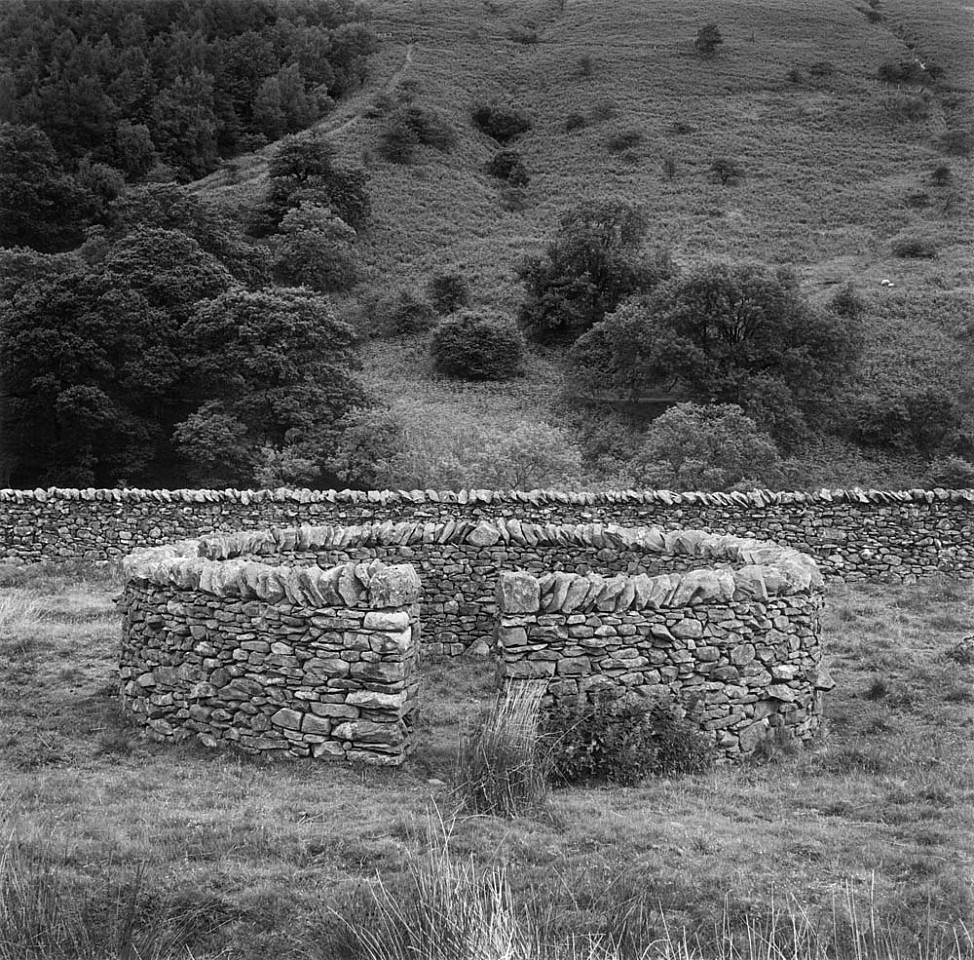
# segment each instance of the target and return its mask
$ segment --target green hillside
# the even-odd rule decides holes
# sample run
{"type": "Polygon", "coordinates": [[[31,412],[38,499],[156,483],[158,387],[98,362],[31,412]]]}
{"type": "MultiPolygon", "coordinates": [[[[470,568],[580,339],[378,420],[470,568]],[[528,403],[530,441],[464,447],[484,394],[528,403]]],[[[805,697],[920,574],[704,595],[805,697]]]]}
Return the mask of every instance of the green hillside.
{"type": "MultiPolygon", "coordinates": [[[[681,267],[716,259],[789,265],[799,273],[805,295],[821,302],[849,281],[866,302],[867,351],[861,374],[864,385],[881,391],[885,384],[942,384],[969,404],[969,330],[972,300],[970,160],[972,72],[971,11],[958,0],[891,0],[871,6],[836,0],[799,5],[779,0],[710,4],[678,2],[482,2],[425,0],[373,3],[373,24],[383,43],[365,87],[322,125],[345,157],[369,168],[373,221],[360,247],[366,277],[355,293],[361,302],[402,284],[419,288],[434,271],[456,270],[470,279],[476,302],[513,315],[523,291],[512,270],[524,254],[541,251],[565,209],[582,198],[612,196],[643,205],[651,223],[647,245],[667,247],[681,267]],[[449,153],[421,146],[409,164],[382,160],[376,95],[404,90],[449,121],[460,136],[449,153]],[[523,157],[531,183],[517,192],[483,170],[499,146],[470,122],[474,104],[510,103],[531,117],[533,128],[511,144],[523,157]],[[941,68],[938,84],[884,82],[881,68],[917,60],[941,68]],[[724,42],[711,58],[699,55],[692,44],[699,28],[716,17],[724,42]],[[896,242],[916,238],[933,242],[936,255],[925,260],[894,255],[896,242]],[[744,171],[739,182],[721,185],[710,170],[717,157],[732,158],[744,171]],[[937,186],[930,174],[943,163],[950,167],[950,183],[937,186]]],[[[431,376],[422,340],[370,346],[367,379],[396,406],[409,397],[407,416],[436,418],[472,406],[478,418],[558,419],[558,357],[529,364],[529,376],[512,391],[456,386],[431,376]]],[[[260,195],[265,165],[256,157],[242,164],[232,185],[219,172],[200,185],[232,209],[260,195]]],[[[882,457],[852,458],[842,449],[849,481],[908,480],[923,465],[882,457]]]]}

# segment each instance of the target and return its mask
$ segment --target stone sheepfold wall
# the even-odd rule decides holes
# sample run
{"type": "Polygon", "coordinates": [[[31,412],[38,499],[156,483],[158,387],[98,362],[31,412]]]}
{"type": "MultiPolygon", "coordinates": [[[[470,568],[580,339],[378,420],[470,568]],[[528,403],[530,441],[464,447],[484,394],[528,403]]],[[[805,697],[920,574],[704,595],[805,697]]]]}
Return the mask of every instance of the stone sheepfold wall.
{"type": "Polygon", "coordinates": [[[29,491],[0,489],[0,561],[13,562],[78,559],[103,560],[121,557],[135,547],[162,544],[211,533],[308,523],[341,525],[408,520],[445,523],[452,520],[509,519],[543,523],[570,524],[612,522],[628,526],[659,525],[667,529],[692,528],[775,541],[813,555],[826,575],[848,581],[866,579],[910,582],[942,572],[962,578],[974,578],[974,490],[890,491],[837,490],[803,493],[759,491],[726,493],[674,493],[666,491],[625,491],[598,493],[459,491],[342,491],[80,490],[52,488],[29,491]]]}
{"type": "MultiPolygon", "coordinates": [[[[561,525],[504,520],[460,520],[443,523],[417,521],[332,527],[309,527],[242,532],[201,538],[199,552],[210,560],[251,559],[295,562],[327,568],[341,562],[377,560],[412,563],[420,573],[423,610],[423,650],[433,655],[457,655],[472,647],[484,654],[494,631],[496,610],[495,595],[498,576],[502,570],[552,571],[644,574],[686,570],[729,562],[714,552],[716,541],[697,531],[664,531],[657,527],[623,528],[613,524],[561,525]]],[[[767,551],[768,544],[746,540],[752,551],[767,551]]]]}
{"type": "Polygon", "coordinates": [[[822,579],[812,559],[784,549],[755,546],[729,538],[711,538],[704,549],[737,567],[654,576],[546,574],[539,577],[523,572],[503,573],[498,581],[498,682],[502,686],[514,680],[547,680],[546,703],[594,696],[601,691],[655,697],[663,693],[707,733],[720,757],[735,758],[750,754],[763,739],[776,733],[802,741],[811,738],[820,724],[823,694],[834,685],[822,663],[819,616],[823,601],[822,579]]]}
{"type": "Polygon", "coordinates": [[[415,669],[419,629],[419,578],[410,566],[350,563],[327,570],[278,566],[242,561],[216,562],[198,556],[198,544],[187,542],[164,548],[135,551],[123,564],[127,580],[119,605],[123,620],[120,665],[122,705],[158,740],[178,740],[194,736],[210,747],[231,743],[248,752],[274,751],[294,756],[400,765],[410,752],[418,699],[415,669]]]}

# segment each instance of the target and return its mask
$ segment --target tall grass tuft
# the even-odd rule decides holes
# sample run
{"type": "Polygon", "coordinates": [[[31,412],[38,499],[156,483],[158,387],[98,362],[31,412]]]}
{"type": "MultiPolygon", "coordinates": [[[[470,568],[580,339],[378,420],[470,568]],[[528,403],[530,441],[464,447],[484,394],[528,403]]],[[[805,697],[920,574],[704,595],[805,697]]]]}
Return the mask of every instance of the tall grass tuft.
{"type": "Polygon", "coordinates": [[[167,896],[149,888],[146,866],[140,866],[131,878],[112,873],[104,883],[84,887],[69,880],[63,869],[47,851],[26,851],[11,836],[0,851],[0,960],[176,960],[193,960],[187,940],[212,933],[207,921],[190,910],[180,910],[167,896]]]}
{"type": "Polygon", "coordinates": [[[549,752],[539,729],[539,712],[547,681],[514,681],[497,696],[473,730],[462,736],[455,776],[455,793],[462,807],[473,812],[512,817],[542,804],[547,794],[547,757],[549,752]]]}
{"type": "Polygon", "coordinates": [[[363,915],[346,919],[357,960],[534,960],[541,957],[537,944],[532,941],[528,926],[520,917],[503,868],[494,867],[481,870],[469,859],[457,860],[451,855],[445,837],[426,857],[410,861],[408,877],[403,887],[390,887],[380,879],[371,887],[372,899],[363,915]]]}
{"type": "Polygon", "coordinates": [[[727,903],[713,921],[692,929],[668,927],[664,916],[624,897],[614,901],[616,928],[600,935],[555,933],[545,916],[513,890],[506,866],[477,867],[472,860],[452,857],[445,835],[425,857],[411,859],[406,880],[392,884],[377,878],[363,906],[344,915],[347,955],[359,960],[970,960],[974,945],[968,928],[942,929],[931,920],[923,938],[908,943],[895,935],[876,911],[873,890],[861,897],[846,888],[822,916],[813,919],[806,908],[792,896],[772,902],[770,912],[740,916],[727,903]],[[646,926],[646,937],[641,937],[639,927],[646,926]]]}
{"type": "Polygon", "coordinates": [[[0,637],[18,638],[22,644],[39,626],[43,618],[44,610],[38,596],[26,591],[19,591],[0,595],[0,637]]]}

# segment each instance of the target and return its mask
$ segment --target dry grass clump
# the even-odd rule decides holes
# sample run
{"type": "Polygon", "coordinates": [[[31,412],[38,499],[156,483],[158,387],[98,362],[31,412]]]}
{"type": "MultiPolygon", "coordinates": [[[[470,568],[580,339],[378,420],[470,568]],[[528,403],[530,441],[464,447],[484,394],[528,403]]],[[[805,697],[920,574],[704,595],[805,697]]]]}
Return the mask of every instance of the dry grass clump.
{"type": "Polygon", "coordinates": [[[516,681],[508,684],[503,693],[498,694],[473,728],[462,735],[455,777],[455,792],[462,808],[472,812],[511,817],[536,809],[542,804],[548,792],[549,752],[539,725],[541,702],[546,690],[545,681],[516,681]]]}

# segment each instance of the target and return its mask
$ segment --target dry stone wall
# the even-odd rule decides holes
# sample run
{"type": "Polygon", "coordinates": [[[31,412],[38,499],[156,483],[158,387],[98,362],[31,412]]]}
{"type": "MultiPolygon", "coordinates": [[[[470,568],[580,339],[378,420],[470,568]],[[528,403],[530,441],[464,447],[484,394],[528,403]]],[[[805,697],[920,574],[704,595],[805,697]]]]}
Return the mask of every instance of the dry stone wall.
{"type": "Polygon", "coordinates": [[[348,563],[325,570],[236,561],[220,562],[200,557],[198,543],[188,542],[168,547],[135,551],[124,563],[127,580],[119,605],[123,620],[120,665],[122,703],[153,738],[167,741],[195,737],[210,746],[233,744],[246,751],[397,765],[410,753],[418,702],[415,670],[419,632],[418,577],[410,565],[386,566],[380,563],[348,563]]]}
{"type": "Polygon", "coordinates": [[[522,571],[501,574],[497,587],[499,684],[535,679],[547,681],[546,703],[592,698],[597,694],[657,696],[662,692],[706,732],[718,754],[729,759],[750,754],[764,738],[777,734],[803,741],[813,736],[821,720],[823,694],[834,685],[822,663],[819,615],[823,600],[822,579],[812,559],[792,551],[733,538],[701,536],[692,543],[698,555],[723,560],[726,566],[653,576],[644,574],[607,577],[550,572],[537,577],[522,571]]]}
{"type": "Polygon", "coordinates": [[[562,524],[615,523],[627,526],[658,525],[668,529],[693,528],[773,541],[814,555],[826,576],[850,580],[868,579],[907,582],[944,572],[956,577],[974,578],[974,490],[914,490],[904,491],[824,490],[812,493],[758,491],[726,493],[674,493],[666,491],[625,491],[590,493],[487,491],[366,491],[110,490],[49,488],[30,491],[0,489],[0,561],[13,562],[78,559],[103,560],[121,557],[135,547],[157,545],[216,532],[307,524],[343,525],[395,521],[447,522],[457,520],[499,519],[562,524]]]}
{"type": "MultiPolygon", "coordinates": [[[[424,651],[434,655],[457,655],[474,645],[483,653],[492,637],[496,615],[495,594],[498,577],[502,570],[550,571],[647,574],[724,564],[729,561],[713,552],[717,541],[698,531],[665,531],[657,527],[624,528],[614,524],[559,525],[514,520],[453,520],[445,522],[413,522],[290,528],[203,537],[199,547],[201,554],[211,560],[284,558],[288,561],[325,568],[347,561],[411,562],[419,572],[422,585],[424,651]]],[[[767,551],[768,545],[748,540],[753,552],[767,551]]]]}

